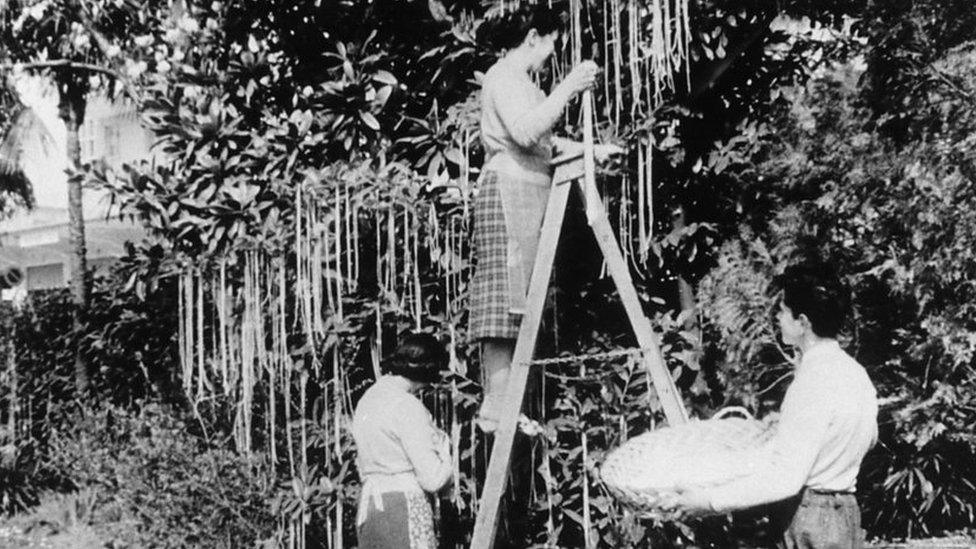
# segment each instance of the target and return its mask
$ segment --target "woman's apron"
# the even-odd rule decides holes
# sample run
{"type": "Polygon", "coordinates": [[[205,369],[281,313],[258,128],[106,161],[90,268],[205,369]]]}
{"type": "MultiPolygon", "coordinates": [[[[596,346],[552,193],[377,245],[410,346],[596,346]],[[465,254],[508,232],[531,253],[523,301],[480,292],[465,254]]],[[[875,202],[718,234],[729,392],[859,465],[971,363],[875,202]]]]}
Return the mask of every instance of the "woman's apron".
{"type": "Polygon", "coordinates": [[[497,154],[486,164],[485,169],[492,170],[499,174],[499,187],[505,223],[507,242],[508,299],[509,311],[514,314],[524,314],[528,289],[539,243],[540,235],[551,183],[551,174],[525,170],[517,161],[505,154],[497,154]]]}
{"type": "Polygon", "coordinates": [[[374,474],[364,475],[356,518],[360,549],[435,549],[437,545],[433,524],[433,513],[426,493],[422,490],[413,472],[396,474],[374,474]]]}

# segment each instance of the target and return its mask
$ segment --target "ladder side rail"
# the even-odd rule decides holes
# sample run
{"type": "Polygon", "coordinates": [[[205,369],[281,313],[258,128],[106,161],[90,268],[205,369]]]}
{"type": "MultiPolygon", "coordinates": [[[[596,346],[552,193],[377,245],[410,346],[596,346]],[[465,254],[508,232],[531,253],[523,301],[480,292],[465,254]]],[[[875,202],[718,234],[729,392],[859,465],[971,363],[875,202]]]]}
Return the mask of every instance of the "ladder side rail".
{"type": "MultiPolygon", "coordinates": [[[[553,264],[570,191],[572,183],[554,183],[548,200],[537,254],[531,277],[525,312],[520,326],[501,415],[496,433],[471,544],[472,549],[490,549],[494,547],[500,514],[500,505],[506,486],[518,417],[522,409],[529,369],[535,347],[552,271],[553,264]]],[[[553,181],[568,181],[564,170],[572,169],[573,163],[564,168],[558,166],[553,181]]]]}
{"type": "Polygon", "coordinates": [[[643,311],[626,261],[621,252],[594,182],[588,179],[584,184],[589,187],[583,196],[597,198],[587,202],[586,209],[590,214],[590,226],[607,263],[608,269],[617,289],[640,348],[645,349],[642,361],[651,378],[661,404],[670,425],[678,425],[687,422],[688,415],[663,356],[658,339],[649,320],[643,311]]]}

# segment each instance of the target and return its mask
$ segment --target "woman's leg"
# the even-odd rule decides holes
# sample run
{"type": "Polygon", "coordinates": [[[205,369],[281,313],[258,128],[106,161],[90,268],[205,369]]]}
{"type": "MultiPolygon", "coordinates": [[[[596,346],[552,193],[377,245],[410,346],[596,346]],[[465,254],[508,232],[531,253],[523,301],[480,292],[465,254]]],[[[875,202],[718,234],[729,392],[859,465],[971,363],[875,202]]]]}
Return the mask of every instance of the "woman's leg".
{"type": "Polygon", "coordinates": [[[479,416],[478,425],[484,432],[493,432],[496,428],[502,411],[515,344],[515,340],[498,338],[485,339],[481,344],[482,367],[484,382],[484,397],[479,416]]]}

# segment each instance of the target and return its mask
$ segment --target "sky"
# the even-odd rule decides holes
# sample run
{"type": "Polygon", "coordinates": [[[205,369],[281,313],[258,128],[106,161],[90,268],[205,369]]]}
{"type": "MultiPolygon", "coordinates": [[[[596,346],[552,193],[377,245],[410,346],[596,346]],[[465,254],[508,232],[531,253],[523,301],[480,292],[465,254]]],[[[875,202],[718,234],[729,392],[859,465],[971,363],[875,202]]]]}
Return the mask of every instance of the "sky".
{"type": "MultiPolygon", "coordinates": [[[[15,78],[23,102],[34,111],[46,126],[53,140],[46,148],[38,141],[30,143],[25,147],[23,161],[25,172],[32,184],[37,207],[46,208],[67,209],[67,177],[65,171],[67,166],[66,147],[66,129],[58,115],[58,100],[56,91],[46,78],[22,75],[15,78]]],[[[87,217],[95,212],[104,212],[108,204],[106,193],[84,188],[84,209],[87,217]]],[[[89,101],[87,119],[93,120],[111,113],[115,109],[107,101],[97,98],[89,101]]],[[[29,212],[22,212],[19,216],[28,216],[29,212]]]]}
{"type": "Polygon", "coordinates": [[[65,168],[67,164],[66,158],[65,127],[58,117],[56,90],[43,79],[35,77],[22,77],[17,79],[17,85],[23,102],[35,111],[47,127],[54,141],[47,151],[37,143],[32,143],[25,148],[23,161],[26,174],[33,184],[35,197],[38,207],[67,208],[67,192],[65,168]]]}

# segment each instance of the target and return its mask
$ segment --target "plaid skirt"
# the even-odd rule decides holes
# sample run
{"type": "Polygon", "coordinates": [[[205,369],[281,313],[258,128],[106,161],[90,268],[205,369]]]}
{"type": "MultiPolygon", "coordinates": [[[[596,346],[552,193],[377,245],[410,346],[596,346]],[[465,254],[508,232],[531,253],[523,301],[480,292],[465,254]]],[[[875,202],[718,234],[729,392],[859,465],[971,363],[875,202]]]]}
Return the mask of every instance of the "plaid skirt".
{"type": "Polygon", "coordinates": [[[504,185],[520,185],[518,181],[502,180],[510,176],[491,171],[485,171],[481,180],[474,208],[473,243],[474,271],[469,292],[469,316],[468,337],[471,342],[492,338],[517,339],[522,314],[512,309],[512,273],[522,271],[524,280],[514,282],[526,288],[534,259],[548,192],[547,188],[529,189],[518,205],[517,219],[507,225],[502,194],[504,185]],[[520,251],[525,256],[521,269],[513,269],[509,257],[511,241],[508,227],[513,225],[521,226],[535,234],[514,238],[522,244],[520,251]]]}

